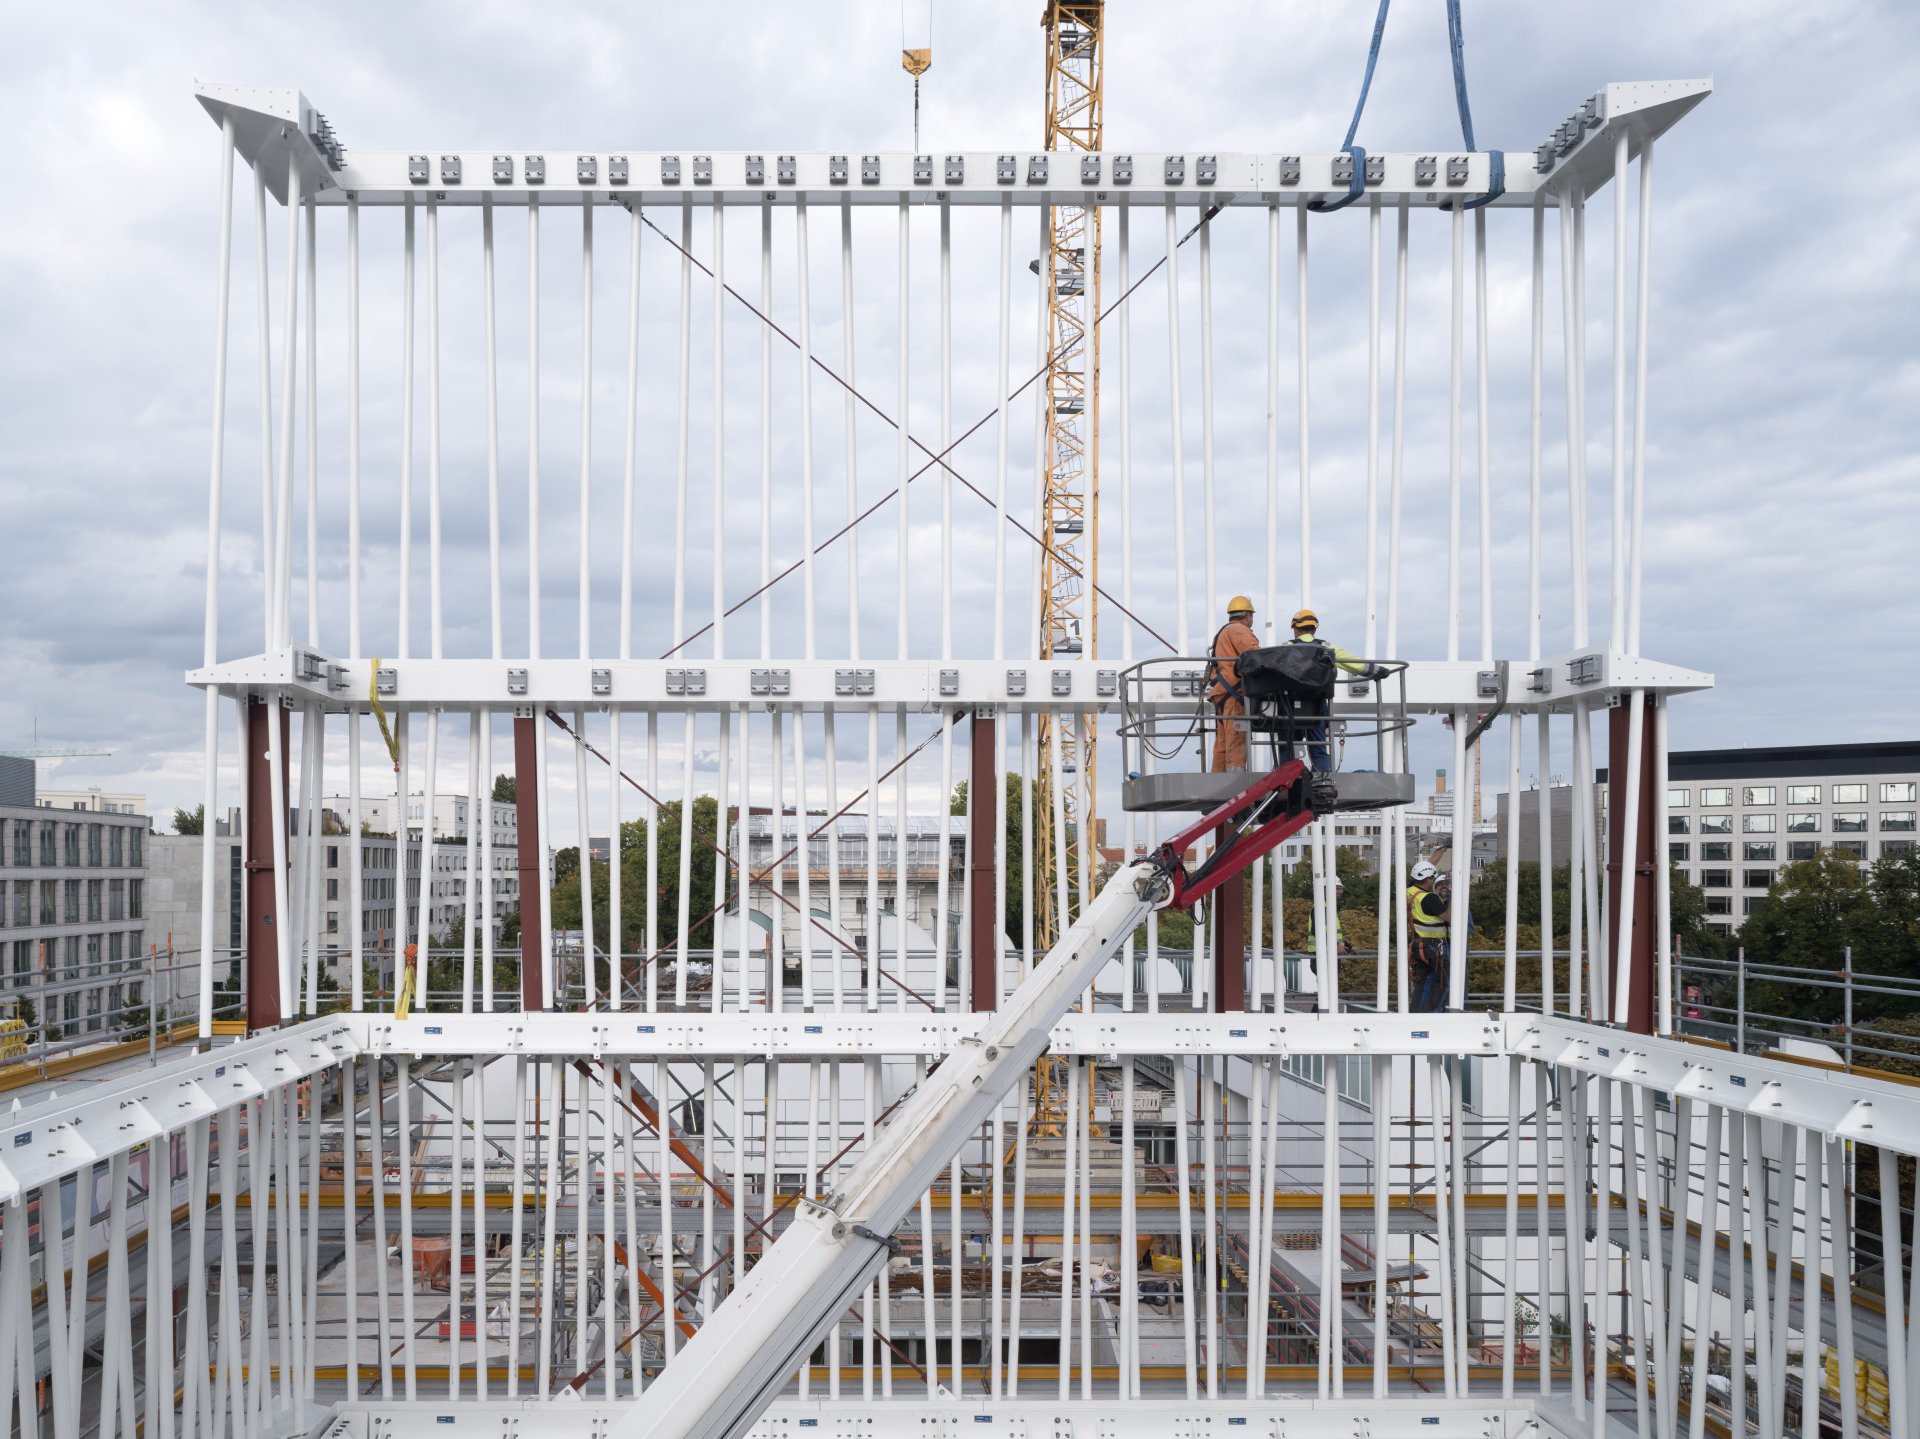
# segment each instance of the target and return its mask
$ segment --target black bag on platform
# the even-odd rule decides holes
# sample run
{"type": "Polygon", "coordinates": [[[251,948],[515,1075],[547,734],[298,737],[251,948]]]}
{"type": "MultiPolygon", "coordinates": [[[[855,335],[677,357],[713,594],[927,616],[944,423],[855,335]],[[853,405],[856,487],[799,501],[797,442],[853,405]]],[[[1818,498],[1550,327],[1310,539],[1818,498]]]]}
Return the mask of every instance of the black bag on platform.
{"type": "Polygon", "coordinates": [[[1303,706],[1317,707],[1332,699],[1338,672],[1331,647],[1305,643],[1256,648],[1237,657],[1236,664],[1240,681],[1249,701],[1280,701],[1284,707],[1303,706]]]}

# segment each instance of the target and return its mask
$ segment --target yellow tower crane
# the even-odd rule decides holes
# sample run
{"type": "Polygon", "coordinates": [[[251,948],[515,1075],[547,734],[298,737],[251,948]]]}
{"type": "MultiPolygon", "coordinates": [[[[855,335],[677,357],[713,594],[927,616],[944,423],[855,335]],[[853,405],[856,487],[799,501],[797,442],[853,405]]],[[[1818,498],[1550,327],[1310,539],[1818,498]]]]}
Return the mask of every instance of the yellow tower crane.
{"type": "MultiPolygon", "coordinates": [[[[1059,204],[1050,208],[1043,279],[1048,313],[1045,418],[1039,656],[1097,656],[1099,344],[1096,326],[1101,294],[1101,215],[1097,205],[1059,204]]],[[[1037,947],[1050,948],[1072,917],[1067,895],[1085,895],[1094,878],[1096,761],[1093,715],[1041,715],[1030,827],[1034,842],[1037,947]]],[[[1045,39],[1045,149],[1100,152],[1103,134],[1104,0],[1046,0],[1041,22],[1045,39]]],[[[1059,1135],[1066,1089],[1051,1060],[1043,1058],[1035,1077],[1034,1134],[1059,1135]]]]}

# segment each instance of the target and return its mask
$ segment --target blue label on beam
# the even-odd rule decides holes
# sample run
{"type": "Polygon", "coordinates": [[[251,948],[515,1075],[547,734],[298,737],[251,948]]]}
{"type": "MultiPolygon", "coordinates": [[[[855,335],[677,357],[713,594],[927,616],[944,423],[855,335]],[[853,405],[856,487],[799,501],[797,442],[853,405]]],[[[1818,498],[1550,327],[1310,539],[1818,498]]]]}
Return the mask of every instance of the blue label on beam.
{"type": "Polygon", "coordinates": [[[442,1035],[443,1031],[441,1026],[431,1025],[425,1027],[425,1033],[430,1036],[442,1035]]]}
{"type": "Polygon", "coordinates": [[[23,1147],[31,1142],[32,1136],[32,1130],[17,1132],[13,1139],[13,1147],[23,1147]]]}
{"type": "Polygon", "coordinates": [[[651,1034],[655,1032],[655,1026],[650,1024],[642,1024],[636,1026],[637,1032],[641,1034],[651,1034]]]}
{"type": "Polygon", "coordinates": [[[1229,1029],[1230,1037],[1243,1038],[1248,1036],[1248,1030],[1244,1029],[1229,1029]]]}
{"type": "Polygon", "coordinates": [[[1418,1039],[1425,1039],[1430,1038],[1430,1031],[1426,1030],[1417,1030],[1412,1032],[1411,1037],[1418,1039]]]}
{"type": "Polygon", "coordinates": [[[823,1026],[817,1025],[808,1025],[804,1027],[805,1034],[823,1034],[823,1026]]]}
{"type": "Polygon", "coordinates": [[[1609,1047],[1602,1046],[1598,1048],[1598,1053],[1600,1057],[1610,1057],[1611,1052],[1609,1047]]]}
{"type": "Polygon", "coordinates": [[[1745,1087],[1747,1083],[1745,1077],[1736,1075],[1730,1077],[1731,1084],[1736,1087],[1745,1087]]]}

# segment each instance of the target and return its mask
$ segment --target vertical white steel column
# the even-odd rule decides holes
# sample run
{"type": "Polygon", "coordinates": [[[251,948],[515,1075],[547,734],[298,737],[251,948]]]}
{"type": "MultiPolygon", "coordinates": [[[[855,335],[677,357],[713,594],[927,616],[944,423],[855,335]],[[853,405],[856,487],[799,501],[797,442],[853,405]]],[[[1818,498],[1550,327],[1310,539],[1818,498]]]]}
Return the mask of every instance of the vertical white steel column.
{"type": "Polygon", "coordinates": [[[1172,487],[1172,537],[1176,616],[1176,641],[1179,653],[1188,653],[1192,645],[1188,600],[1185,481],[1181,386],[1181,330],[1177,219],[1174,199],[1170,195],[1165,204],[1166,267],[1167,271],[1170,466],[1172,487]]]}
{"type": "MultiPolygon", "coordinates": [[[[579,498],[578,598],[579,655],[585,660],[592,653],[590,636],[591,570],[591,527],[590,516],[591,478],[593,291],[594,263],[593,240],[593,205],[589,194],[581,202],[582,228],[580,455],[579,498]]],[[[583,862],[583,893],[586,869],[583,862]]],[[[589,978],[589,996],[593,992],[589,978]]]]}
{"type": "Polygon", "coordinates": [[[304,191],[295,154],[289,151],[286,210],[287,228],[285,270],[286,320],[282,333],[281,386],[276,486],[272,608],[275,644],[283,646],[291,642],[290,602],[291,588],[292,503],[300,317],[300,211],[304,191]]]}
{"type": "Polygon", "coordinates": [[[1881,1252],[1883,1256],[1883,1306],[1885,1313],[1885,1347],[1889,1397],[1890,1433],[1906,1433],[1909,1428],[1911,1395],[1906,1357],[1907,1303],[1911,1295],[1905,1283],[1907,1266],[1902,1252],[1903,1238],[1900,1210],[1897,1155],[1886,1147],[1877,1147],[1878,1165],[1881,1252]]]}
{"type": "MultiPolygon", "coordinates": [[[[996,436],[995,513],[993,544],[994,583],[992,657],[996,662],[1005,658],[1006,600],[1006,538],[1010,349],[1010,311],[1012,223],[1011,196],[1003,192],[1000,204],[995,407],[996,436]]],[[[1051,533],[1042,532],[1046,542],[1052,543],[1051,533]]],[[[980,997],[975,996],[975,1009],[980,1008],[980,997]]],[[[903,429],[907,419],[903,411],[901,421],[903,429]]]]}
{"type": "MultiPolygon", "coordinates": [[[[1212,326],[1212,227],[1202,224],[1199,235],[1199,280],[1203,511],[1205,519],[1203,534],[1203,580],[1202,607],[1211,619],[1222,600],[1216,570],[1213,349],[1212,326]]],[[[1269,594],[1261,603],[1270,605],[1274,602],[1269,594]]]]}
{"type": "Polygon", "coordinates": [[[411,1066],[406,1058],[398,1060],[395,1090],[397,1126],[396,1139],[402,1281],[402,1334],[400,1344],[404,1354],[404,1398],[411,1402],[418,1398],[417,1326],[416,1319],[412,1198],[414,1185],[409,1092],[412,1084],[411,1066]]]}
{"type": "Polygon", "coordinates": [[[1216,1138],[1216,1117],[1221,1103],[1215,1056],[1201,1057],[1198,1081],[1202,1176],[1202,1228],[1207,1237],[1205,1258],[1206,1332],[1205,1390],[1210,1398],[1218,1396],[1220,1375],[1219,1272],[1219,1238],[1222,1226],[1217,1194],[1217,1181],[1221,1157],[1216,1138]]]}
{"type": "MultiPolygon", "coordinates": [[[[1407,310],[1409,233],[1409,206],[1403,200],[1398,207],[1396,230],[1392,425],[1389,482],[1389,515],[1385,647],[1389,657],[1399,657],[1399,596],[1401,523],[1403,503],[1407,310]]],[[[1405,910],[1406,834],[1402,807],[1392,807],[1388,820],[1395,944],[1394,966],[1399,1013],[1410,1012],[1410,937],[1405,910]]],[[[1403,772],[1408,766],[1408,738],[1402,733],[1394,744],[1395,758],[1403,772]]]]}
{"type": "MultiPolygon", "coordinates": [[[[953,636],[952,604],[954,588],[953,551],[953,473],[945,458],[953,446],[952,409],[951,204],[943,196],[939,205],[939,307],[940,403],[941,589],[941,659],[952,660],[953,636]]],[[[901,428],[904,433],[907,417],[904,407],[901,414],[901,428]]]]}
{"type": "MultiPolygon", "coordinates": [[[[1644,507],[1650,307],[1650,276],[1652,229],[1652,138],[1643,140],[1640,165],[1639,221],[1632,457],[1627,639],[1630,653],[1639,654],[1641,642],[1644,507]]],[[[1624,190],[1616,194],[1616,202],[1624,210],[1624,190]]]]}
{"type": "MultiPolygon", "coordinates": [[[[511,1253],[508,1278],[508,1309],[504,1346],[506,1366],[505,1381],[506,1398],[513,1399],[519,1395],[520,1353],[523,1341],[522,1320],[522,1288],[526,1257],[523,1244],[526,1164],[527,1058],[516,1054],[513,1058],[513,1122],[510,1233],[511,1253]]],[[[638,1265],[630,1250],[629,1269],[638,1265]]]]}
{"type": "MultiPolygon", "coordinates": [[[[458,1399],[461,1392],[462,1270],[464,1266],[462,1210],[462,1157],[466,1139],[463,1121],[465,1066],[457,1060],[452,1067],[448,1145],[449,1171],[448,1211],[449,1233],[449,1349],[447,1391],[449,1399],[458,1399]]],[[[474,1236],[475,1278],[476,1358],[484,1322],[484,1290],[485,1270],[482,1237],[485,1231],[477,1223],[474,1236]]],[[[481,1081],[477,1062],[474,1069],[476,1090],[481,1081]]]]}
{"type": "MultiPolygon", "coordinates": [[[[1711,1356],[1710,1330],[1715,1299],[1712,1273],[1716,1258],[1717,1238],[1722,1232],[1733,1234],[1733,1192],[1729,1187],[1727,1227],[1723,1232],[1718,1222],[1723,1169],[1722,1133],[1725,1109],[1717,1104],[1708,1104],[1705,1143],[1701,1170],[1702,1198],[1695,1276],[1693,1330],[1693,1360],[1690,1381],[1689,1439],[1704,1439],[1707,1406],[1705,1401],[1711,1356]]],[[[1675,1231],[1675,1269],[1684,1272],[1685,1231],[1683,1226],[1675,1231]]],[[[1739,1268],[1738,1248],[1729,1248],[1729,1271],[1739,1268]]],[[[1677,1371],[1668,1378],[1677,1387],[1677,1371]]],[[[1681,1328],[1676,1314],[1675,1329],[1681,1328]]]]}
{"type": "MultiPolygon", "coordinates": [[[[541,657],[540,469],[540,306],[539,195],[528,194],[528,484],[527,533],[528,577],[528,656],[533,659],[541,657]]],[[[542,967],[550,963],[550,948],[544,916],[548,906],[543,906],[542,967]]],[[[549,843],[549,832],[544,811],[540,818],[543,855],[549,843]]],[[[550,975],[543,974],[543,991],[550,1005],[553,1001],[550,975]]],[[[540,802],[545,803],[545,776],[541,773],[540,802]]]]}
{"type": "Polygon", "coordinates": [[[1298,410],[1298,531],[1300,584],[1299,599],[1303,607],[1311,604],[1312,576],[1311,553],[1310,370],[1308,209],[1304,203],[1296,207],[1297,390],[1298,410]]]}
{"type": "MultiPolygon", "coordinates": [[[[1063,1132],[1061,1207],[1061,1273],[1058,1291],[1058,1397],[1063,1402],[1071,1399],[1073,1314],[1077,1179],[1078,1120],[1081,1098],[1081,1065],[1077,1055],[1067,1060],[1067,1109],[1063,1132]]],[[[1193,1345],[1191,1339],[1194,1318],[1190,1309],[1186,1320],[1189,1338],[1187,1359],[1190,1389],[1192,1384],[1193,1345]]],[[[1188,1212],[1184,1199],[1186,1171],[1182,1165],[1183,1221],[1188,1212]]],[[[1184,1134],[1185,1112],[1183,1107],[1181,1125],[1184,1134]]]]}
{"type": "MultiPolygon", "coordinates": [[[[1633,1390],[1638,1434],[1649,1435],[1655,1432],[1648,1422],[1650,1369],[1652,1354],[1645,1313],[1648,1295],[1647,1268],[1642,1252],[1640,1212],[1643,1164],[1651,1165],[1656,1146],[1649,1132],[1643,1154],[1638,1109],[1638,1092],[1635,1086],[1623,1084],[1620,1092],[1621,1162],[1626,1257],[1624,1269],[1623,1304],[1626,1311],[1626,1328],[1633,1347],[1633,1390]]],[[[1645,1198],[1650,1208],[1658,1207],[1649,1176],[1645,1198]]]]}
{"type": "MultiPolygon", "coordinates": [[[[1281,264],[1279,206],[1277,200],[1269,202],[1267,217],[1266,484],[1265,579],[1261,604],[1268,614],[1263,634],[1269,645],[1277,640],[1278,594],[1279,429],[1280,381],[1279,373],[1281,264]]],[[[1123,307],[1121,317],[1123,346],[1130,326],[1130,307],[1123,307]]],[[[1131,207],[1120,208],[1123,237],[1131,207]]],[[[1275,985],[1276,1006],[1283,1006],[1283,990],[1275,985]]],[[[1275,892],[1276,917],[1281,911],[1277,885],[1275,892]]],[[[1276,968],[1283,942],[1276,940],[1276,968]]],[[[1126,277],[1123,270],[1120,291],[1126,292],[1126,277]]],[[[1127,556],[1130,579],[1131,551],[1127,556]]],[[[1123,416],[1130,405],[1122,404],[1123,416]]]]}
{"type": "MultiPolygon", "coordinates": [[[[218,660],[219,571],[221,547],[228,340],[231,295],[234,128],[231,114],[222,117],[220,207],[211,444],[208,497],[206,585],[203,624],[203,664],[211,668],[218,660]]],[[[210,686],[204,694],[203,780],[200,906],[200,971],[197,1000],[198,1034],[203,1041],[211,1037],[214,983],[214,888],[217,824],[208,822],[218,810],[219,692],[210,686]]]]}
{"type": "Polygon", "coordinates": [[[536,1392],[543,1398],[552,1395],[552,1335],[558,1304],[554,1291],[557,1221],[560,1203],[562,1123],[566,1112],[566,1067],[559,1058],[550,1061],[549,1075],[551,1083],[553,1118],[537,1111],[537,1121],[545,1150],[544,1182],[539,1205],[543,1218],[543,1240],[540,1250],[540,1275],[538,1289],[539,1324],[536,1359],[536,1392]]]}
{"type": "Polygon", "coordinates": [[[1175,1107],[1178,1118],[1175,1125],[1183,1344],[1186,1398],[1197,1399],[1195,1308],[1194,1301],[1191,1208],[1191,1180],[1189,1154],[1189,1080],[1186,1055],[1175,1056],[1175,1107]]]}
{"type": "Polygon", "coordinates": [[[1627,186],[1629,137],[1624,127],[1613,135],[1613,244],[1611,357],[1612,361],[1611,510],[1611,609],[1610,646],[1617,651],[1626,648],[1627,499],[1627,398],[1628,197],[1627,186]]]}
{"type": "Polygon", "coordinates": [[[261,545],[258,560],[262,576],[261,610],[263,626],[263,651],[275,648],[274,615],[274,445],[272,380],[271,307],[266,176],[261,164],[252,165],[254,206],[256,313],[257,393],[260,418],[259,438],[261,545]]]}

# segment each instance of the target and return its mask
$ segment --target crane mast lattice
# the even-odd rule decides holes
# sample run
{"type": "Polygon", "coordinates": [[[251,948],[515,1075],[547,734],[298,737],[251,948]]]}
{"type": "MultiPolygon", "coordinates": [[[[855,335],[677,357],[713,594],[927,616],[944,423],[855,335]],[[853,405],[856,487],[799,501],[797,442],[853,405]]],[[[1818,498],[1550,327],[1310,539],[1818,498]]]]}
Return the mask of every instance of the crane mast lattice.
{"type": "MultiPolygon", "coordinates": [[[[1098,448],[1099,350],[1094,320],[1100,307],[1100,211],[1096,205],[1056,205],[1049,210],[1046,257],[1047,352],[1043,506],[1047,542],[1040,561],[1040,656],[1097,656],[1098,448]]],[[[1080,848],[1092,836],[1096,770],[1091,715],[1040,716],[1034,808],[1035,862],[1042,890],[1062,877],[1069,892],[1084,891],[1091,874],[1080,848]],[[1057,830],[1053,789],[1061,787],[1057,830]]],[[[1102,147],[1104,0],[1048,0],[1042,22],[1046,37],[1046,149],[1097,152],[1102,147]]],[[[1038,943],[1049,947],[1058,937],[1061,919],[1056,905],[1040,904],[1035,918],[1038,943]]]]}

